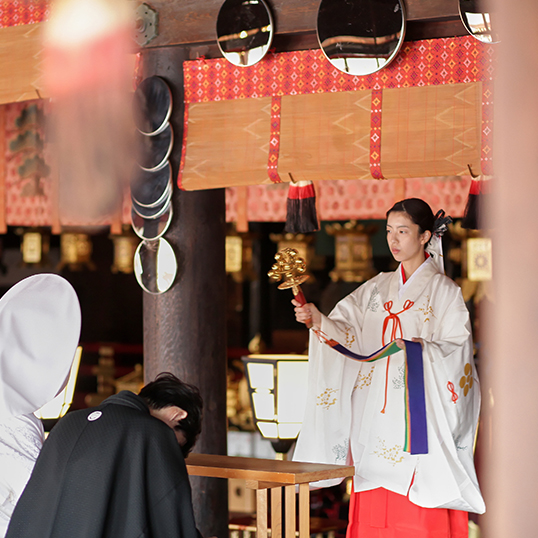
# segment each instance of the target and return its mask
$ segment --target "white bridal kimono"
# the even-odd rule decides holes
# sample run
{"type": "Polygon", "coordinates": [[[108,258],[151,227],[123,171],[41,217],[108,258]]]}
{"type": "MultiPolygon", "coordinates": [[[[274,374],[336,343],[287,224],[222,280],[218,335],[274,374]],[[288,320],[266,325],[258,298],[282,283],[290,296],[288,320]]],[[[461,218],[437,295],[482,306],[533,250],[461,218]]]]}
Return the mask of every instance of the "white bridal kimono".
{"type": "Polygon", "coordinates": [[[309,386],[305,416],[293,460],[355,466],[354,491],[366,491],[381,487],[408,497],[411,502],[426,508],[446,508],[483,513],[485,506],[478,484],[473,461],[473,449],[480,404],[479,384],[473,360],[473,349],[469,315],[458,286],[439,271],[430,257],[419,268],[406,283],[402,283],[401,266],[395,273],[381,273],[362,285],[339,303],[328,317],[322,316],[321,331],[357,354],[369,355],[396,338],[411,339],[418,336],[424,340],[423,354],[428,443],[428,455],[412,455],[403,451],[405,432],[405,357],[402,351],[372,363],[360,362],[347,358],[319,340],[312,330],[310,335],[309,386]]]}
{"type": "Polygon", "coordinates": [[[43,426],[33,413],[55,397],[67,380],[78,343],[81,323],[80,307],[75,291],[67,281],[58,275],[40,274],[26,278],[11,288],[0,300],[0,538],[4,537],[14,508],[30,476],[44,439],[43,426]]]}

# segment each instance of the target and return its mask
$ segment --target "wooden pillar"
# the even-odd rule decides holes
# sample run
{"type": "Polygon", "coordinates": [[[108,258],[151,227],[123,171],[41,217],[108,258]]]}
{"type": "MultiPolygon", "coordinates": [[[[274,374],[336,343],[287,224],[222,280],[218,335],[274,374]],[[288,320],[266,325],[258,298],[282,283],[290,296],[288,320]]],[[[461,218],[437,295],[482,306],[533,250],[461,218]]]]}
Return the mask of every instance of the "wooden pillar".
{"type": "Polygon", "coordinates": [[[494,229],[493,258],[495,298],[486,332],[488,348],[481,366],[483,409],[481,428],[483,470],[482,479],[487,511],[483,518],[482,533],[483,538],[499,538],[537,535],[538,467],[536,460],[538,441],[538,393],[535,386],[538,375],[538,363],[534,349],[538,323],[538,287],[536,283],[536,269],[538,258],[536,235],[538,188],[538,163],[536,146],[538,139],[538,100],[535,93],[538,83],[538,34],[536,30],[538,3],[534,0],[523,0],[516,5],[496,0],[496,22],[500,31],[500,43],[496,45],[497,64],[494,99],[495,119],[494,178],[492,182],[492,202],[488,208],[488,228],[494,229]]]}
{"type": "MultiPolygon", "coordinates": [[[[170,371],[182,379],[199,387],[204,400],[203,430],[195,448],[195,452],[226,455],[226,399],[225,276],[224,252],[225,246],[225,201],[223,189],[191,192],[179,191],[174,183],[173,207],[174,217],[170,228],[164,236],[174,249],[178,262],[178,275],[170,291],[158,296],[144,294],[144,364],[146,381],[153,379],[159,372],[170,371]]],[[[182,63],[187,54],[181,46],[147,50],[143,54],[143,78],[156,74],[166,80],[173,92],[173,108],[171,120],[175,141],[171,162],[175,181],[180,160],[183,125],[183,82],[182,63]]],[[[228,535],[227,481],[206,477],[192,477],[193,503],[198,528],[204,537],[228,535]]]]}

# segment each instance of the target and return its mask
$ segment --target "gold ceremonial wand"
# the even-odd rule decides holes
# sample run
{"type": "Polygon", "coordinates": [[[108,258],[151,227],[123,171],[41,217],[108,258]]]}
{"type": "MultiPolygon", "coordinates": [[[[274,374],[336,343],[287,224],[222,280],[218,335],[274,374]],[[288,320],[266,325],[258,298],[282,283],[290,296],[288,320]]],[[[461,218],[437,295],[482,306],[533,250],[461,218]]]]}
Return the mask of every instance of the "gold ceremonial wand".
{"type": "MultiPolygon", "coordinates": [[[[299,257],[297,249],[289,248],[284,248],[275,254],[275,262],[268,274],[269,277],[276,281],[283,279],[282,283],[278,285],[278,289],[292,289],[295,298],[303,307],[306,303],[305,297],[299,286],[306,281],[309,277],[306,273],[306,264],[303,258],[299,257]]],[[[309,329],[313,325],[310,319],[306,324],[309,329]]]]}

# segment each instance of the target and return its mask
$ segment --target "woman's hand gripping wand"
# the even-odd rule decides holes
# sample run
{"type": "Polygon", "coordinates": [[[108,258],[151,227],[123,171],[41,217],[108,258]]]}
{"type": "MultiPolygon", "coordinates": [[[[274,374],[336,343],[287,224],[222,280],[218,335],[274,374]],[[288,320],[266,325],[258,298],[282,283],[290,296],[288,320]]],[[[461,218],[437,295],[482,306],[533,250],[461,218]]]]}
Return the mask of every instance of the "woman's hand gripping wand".
{"type": "MultiPolygon", "coordinates": [[[[303,307],[306,303],[305,297],[299,286],[306,281],[309,277],[306,273],[306,264],[303,258],[299,257],[297,249],[289,248],[284,248],[275,254],[275,262],[267,275],[275,281],[284,280],[278,285],[278,289],[287,289],[291,288],[295,298],[303,307]]],[[[308,328],[312,328],[312,321],[311,319],[305,323],[308,328]]]]}

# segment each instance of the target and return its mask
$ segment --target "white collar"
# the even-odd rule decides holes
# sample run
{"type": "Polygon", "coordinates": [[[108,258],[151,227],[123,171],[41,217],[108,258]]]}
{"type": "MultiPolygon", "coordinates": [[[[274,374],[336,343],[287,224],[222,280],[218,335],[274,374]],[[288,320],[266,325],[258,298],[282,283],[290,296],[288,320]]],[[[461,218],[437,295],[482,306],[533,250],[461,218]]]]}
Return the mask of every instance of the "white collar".
{"type": "Polygon", "coordinates": [[[398,269],[399,293],[399,298],[401,298],[404,293],[411,284],[416,277],[428,264],[432,263],[433,257],[429,256],[406,281],[404,284],[403,279],[403,268],[401,262],[398,269]]]}

